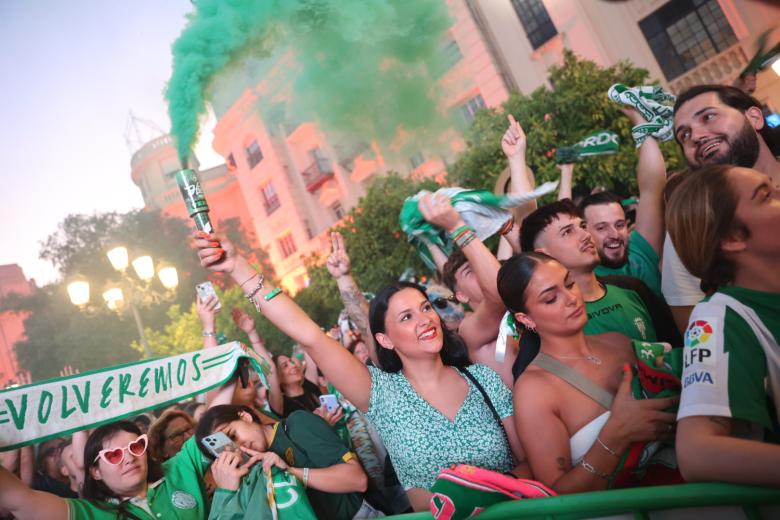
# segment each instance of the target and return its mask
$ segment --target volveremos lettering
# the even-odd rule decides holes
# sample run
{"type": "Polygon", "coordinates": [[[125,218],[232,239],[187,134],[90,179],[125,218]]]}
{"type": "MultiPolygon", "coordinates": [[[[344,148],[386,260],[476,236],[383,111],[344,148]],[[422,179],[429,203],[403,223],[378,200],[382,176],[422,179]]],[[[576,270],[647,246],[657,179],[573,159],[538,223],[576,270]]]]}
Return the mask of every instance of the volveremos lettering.
{"type": "Polygon", "coordinates": [[[38,411],[38,419],[39,423],[43,424],[47,423],[50,416],[51,410],[53,403],[53,394],[50,392],[45,390],[41,392],[41,397],[39,402],[38,411]]]}
{"type": "Polygon", "coordinates": [[[195,372],[195,374],[192,379],[193,382],[197,381],[201,378],[201,373],[200,369],[198,365],[198,360],[200,357],[202,355],[198,353],[193,356],[192,360],[192,364],[194,368],[195,372]]]}
{"type": "Polygon", "coordinates": [[[133,392],[129,392],[129,388],[132,376],[131,374],[119,374],[119,402],[123,403],[126,395],[133,396],[137,395],[133,392]]]}
{"type": "Polygon", "coordinates": [[[20,409],[18,411],[15,404],[10,398],[5,400],[7,406],[11,414],[13,422],[18,430],[23,430],[25,425],[27,408],[28,398],[28,394],[23,394],[22,396],[20,409]]]}
{"type": "Polygon", "coordinates": [[[149,377],[148,375],[152,368],[147,367],[142,371],[140,378],[140,387],[138,393],[139,397],[144,398],[148,392],[147,387],[149,383],[149,377]]]}
{"type": "Polygon", "coordinates": [[[111,385],[114,378],[113,376],[109,376],[104,382],[101,389],[101,393],[102,397],[100,401],[100,407],[104,409],[108,407],[111,402],[110,395],[113,390],[111,385]]]}
{"type": "Polygon", "coordinates": [[[699,371],[685,376],[683,384],[683,388],[687,388],[689,385],[699,383],[714,384],[712,376],[710,372],[703,371],[699,371]]]}

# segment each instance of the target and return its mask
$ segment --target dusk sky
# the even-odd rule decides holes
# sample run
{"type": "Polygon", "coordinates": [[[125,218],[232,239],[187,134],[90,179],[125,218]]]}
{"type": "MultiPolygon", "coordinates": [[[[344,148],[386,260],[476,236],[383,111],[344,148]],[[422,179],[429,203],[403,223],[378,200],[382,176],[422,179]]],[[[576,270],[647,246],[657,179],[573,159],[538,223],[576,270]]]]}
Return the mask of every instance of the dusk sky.
{"type": "MultiPolygon", "coordinates": [[[[155,123],[167,133],[170,127],[162,92],[171,72],[171,45],[186,24],[185,14],[193,9],[189,0],[140,0],[117,2],[82,0],[76,2],[0,0],[0,92],[3,98],[0,107],[0,216],[6,227],[4,245],[0,250],[0,264],[18,263],[39,285],[56,279],[56,273],[49,263],[38,259],[40,244],[68,214],[127,210],[144,206],[141,194],[130,178],[130,152],[124,140],[129,113],[155,123]]],[[[215,162],[199,154],[203,167],[215,162]]],[[[210,143],[210,132],[206,131],[205,143],[210,143]]]]}

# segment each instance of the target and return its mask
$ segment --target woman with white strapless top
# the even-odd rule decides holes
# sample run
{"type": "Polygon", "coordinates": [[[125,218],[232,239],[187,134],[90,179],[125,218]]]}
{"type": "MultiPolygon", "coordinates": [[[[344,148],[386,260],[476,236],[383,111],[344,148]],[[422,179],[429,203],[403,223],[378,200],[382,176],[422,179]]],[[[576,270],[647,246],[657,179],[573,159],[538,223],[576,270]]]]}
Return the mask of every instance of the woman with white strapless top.
{"type": "Polygon", "coordinates": [[[586,337],[583,332],[587,317],[582,296],[567,269],[553,258],[540,253],[525,253],[508,259],[498,273],[498,288],[503,301],[525,333],[537,333],[540,338],[540,353],[516,381],[513,392],[515,423],[534,477],[559,493],[572,493],[606,489],[622,455],[632,443],[669,437],[674,430],[675,414],[662,411],[675,403],[677,398],[634,400],[630,393],[631,367],[636,361],[629,339],[618,332],[586,337]]]}

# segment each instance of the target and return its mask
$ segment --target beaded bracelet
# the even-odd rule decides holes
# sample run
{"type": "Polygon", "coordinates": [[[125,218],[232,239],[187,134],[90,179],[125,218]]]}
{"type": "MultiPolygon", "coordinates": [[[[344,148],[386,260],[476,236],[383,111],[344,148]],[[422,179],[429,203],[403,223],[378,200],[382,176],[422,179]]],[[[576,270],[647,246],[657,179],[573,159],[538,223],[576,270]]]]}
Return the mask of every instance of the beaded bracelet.
{"type": "Polygon", "coordinates": [[[282,291],[279,287],[275,288],[270,292],[264,296],[264,300],[267,302],[271,300],[282,292],[282,291]]]}
{"type": "Polygon", "coordinates": [[[458,245],[461,249],[465,248],[470,243],[477,238],[476,233],[472,231],[470,234],[463,238],[463,239],[458,245]]]}
{"type": "Polygon", "coordinates": [[[259,308],[259,306],[255,299],[255,297],[260,290],[262,290],[264,281],[264,276],[261,272],[259,275],[259,279],[256,285],[248,295],[246,296],[248,301],[253,304],[255,308],[259,308]]]}

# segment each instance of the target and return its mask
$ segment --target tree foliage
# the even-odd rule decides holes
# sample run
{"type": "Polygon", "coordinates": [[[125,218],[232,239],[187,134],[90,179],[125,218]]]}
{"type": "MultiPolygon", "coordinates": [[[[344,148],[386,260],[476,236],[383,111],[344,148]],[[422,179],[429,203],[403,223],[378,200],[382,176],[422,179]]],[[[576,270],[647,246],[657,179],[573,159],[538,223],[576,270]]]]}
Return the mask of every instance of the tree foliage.
{"type": "MultiPolygon", "coordinates": [[[[549,71],[549,82],[554,89],[540,88],[529,95],[514,92],[500,109],[484,110],[477,114],[467,137],[467,148],[450,168],[449,179],[451,184],[472,188],[493,189],[496,179],[507,166],[507,161],[501,150],[500,141],[508,125],[507,114],[512,114],[524,128],[528,141],[526,157],[528,165],[535,171],[537,183],[559,178],[559,171],[554,162],[554,151],[557,147],[572,145],[593,131],[607,128],[619,134],[621,145],[619,152],[613,155],[586,158],[575,167],[574,194],[588,193],[593,186],[603,185],[623,195],[636,193],[636,151],[630,134],[631,126],[627,118],[620,113],[616,104],[609,100],[606,94],[611,85],[619,82],[631,86],[648,83],[648,72],[623,61],[606,69],[591,61],[579,58],[567,49],[562,64],[551,67],[549,71]]],[[[677,146],[672,142],[662,144],[668,170],[672,171],[680,166],[682,162],[677,146]]]]}
{"type": "MultiPolygon", "coordinates": [[[[168,323],[159,329],[145,328],[152,356],[170,356],[203,348],[202,326],[194,302],[184,311],[180,305],[173,305],[167,310],[168,323]]],[[[233,308],[240,308],[254,318],[256,328],[270,351],[289,354],[292,342],[262,315],[257,313],[253,306],[246,300],[240,287],[235,285],[223,291],[219,287],[215,288],[222,307],[216,315],[216,331],[224,335],[228,341],[248,342],[247,336],[233,322],[231,312],[233,308]]],[[[144,349],[138,341],[133,341],[132,348],[142,354],[144,349]]]]}

